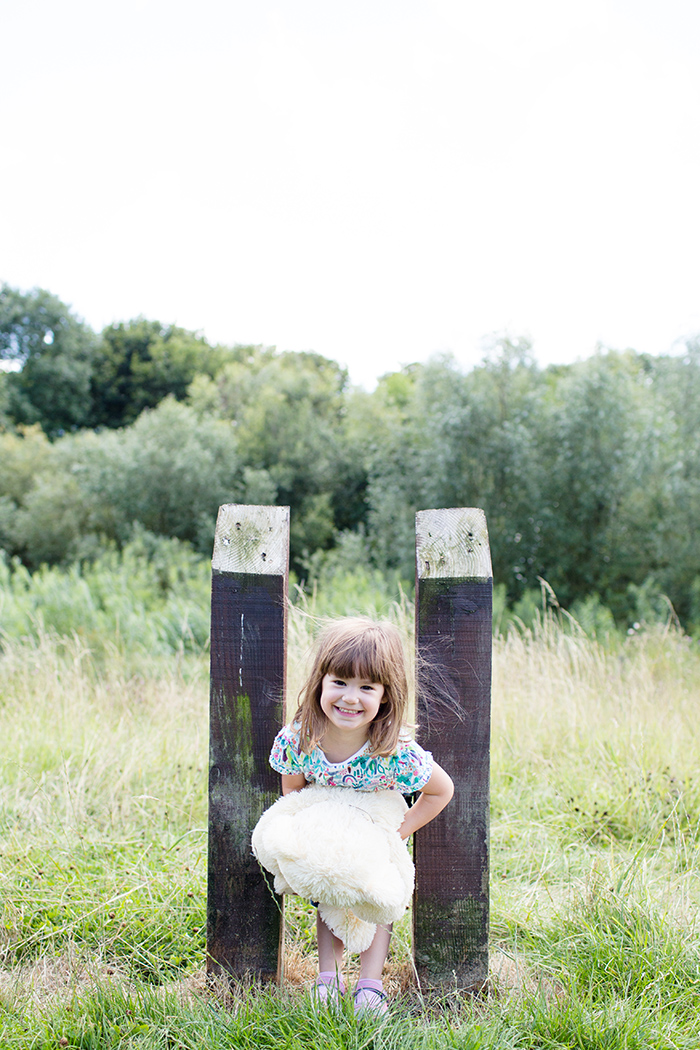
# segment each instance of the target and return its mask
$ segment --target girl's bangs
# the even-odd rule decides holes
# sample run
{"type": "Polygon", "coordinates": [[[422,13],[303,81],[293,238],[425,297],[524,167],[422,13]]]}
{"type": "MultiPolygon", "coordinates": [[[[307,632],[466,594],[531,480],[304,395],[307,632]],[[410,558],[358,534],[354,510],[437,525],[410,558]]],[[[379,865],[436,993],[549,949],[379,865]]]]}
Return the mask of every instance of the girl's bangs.
{"type": "Polygon", "coordinates": [[[390,680],[392,662],[376,643],[376,640],[366,637],[344,639],[330,649],[322,665],[322,674],[333,673],[342,678],[358,678],[387,685],[390,680]]]}

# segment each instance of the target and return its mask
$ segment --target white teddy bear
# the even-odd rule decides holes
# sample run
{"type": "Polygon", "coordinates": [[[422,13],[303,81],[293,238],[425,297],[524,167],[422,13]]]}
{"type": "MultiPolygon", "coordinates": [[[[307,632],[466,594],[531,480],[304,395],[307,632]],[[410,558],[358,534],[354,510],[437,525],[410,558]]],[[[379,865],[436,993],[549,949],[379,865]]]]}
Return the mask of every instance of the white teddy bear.
{"type": "Polygon", "coordinates": [[[365,792],[349,788],[312,785],[279,798],[262,816],[252,834],[253,852],[258,860],[273,876],[276,893],[292,893],[318,902],[320,917],[350,952],[362,952],[372,944],[377,923],[386,924],[399,920],[410,903],[414,884],[414,865],[398,831],[408,807],[401,794],[392,790],[365,792]]]}

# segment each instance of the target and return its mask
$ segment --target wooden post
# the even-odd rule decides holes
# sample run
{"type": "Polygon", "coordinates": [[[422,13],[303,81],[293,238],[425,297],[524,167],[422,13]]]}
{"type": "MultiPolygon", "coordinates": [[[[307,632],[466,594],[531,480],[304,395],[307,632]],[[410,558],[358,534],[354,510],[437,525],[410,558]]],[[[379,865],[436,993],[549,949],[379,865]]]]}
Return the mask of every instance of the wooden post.
{"type": "Polygon", "coordinates": [[[275,898],[251,852],[251,831],[264,810],[279,797],[279,777],[267,763],[272,740],[283,721],[286,660],[286,617],[289,535],[289,508],[227,505],[219,509],[212,562],[209,826],[207,938],[207,970],[241,977],[252,974],[265,979],[281,979],[282,900],[275,898]]]}
{"type": "Polygon", "coordinates": [[[417,718],[419,741],[453,777],[456,794],[447,809],[415,835],[416,888],[414,902],[414,955],[420,981],[429,987],[475,990],[483,986],[488,976],[488,907],[489,763],[492,621],[492,570],[484,512],[475,508],[419,511],[416,517],[417,586],[416,591],[417,718]],[[443,675],[448,679],[456,702],[454,709],[431,701],[431,694],[444,687],[443,675]]]}

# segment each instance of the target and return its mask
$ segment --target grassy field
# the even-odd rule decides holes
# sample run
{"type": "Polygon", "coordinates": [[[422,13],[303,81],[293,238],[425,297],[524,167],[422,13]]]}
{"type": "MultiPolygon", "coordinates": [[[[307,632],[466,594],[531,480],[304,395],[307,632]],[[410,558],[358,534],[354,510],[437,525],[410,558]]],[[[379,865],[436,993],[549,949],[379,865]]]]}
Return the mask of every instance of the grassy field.
{"type": "MultiPolygon", "coordinates": [[[[700,1044],[699,816],[700,812],[700,653],[697,645],[672,627],[654,627],[601,645],[553,614],[495,641],[492,765],[492,977],[488,993],[477,999],[423,997],[412,981],[408,922],[397,933],[387,972],[394,1003],[389,1020],[378,1029],[349,1012],[315,1015],[307,992],[314,970],[310,909],[298,901],[288,907],[287,983],[282,990],[208,987],[204,979],[208,664],[206,654],[154,655],[116,642],[88,650],[78,635],[66,640],[40,633],[34,641],[6,642],[0,661],[0,1048],[17,1048],[337,1048],[653,1048],[696,1050],[700,1044]]],[[[290,619],[290,692],[295,690],[314,621],[298,607],[290,619]]],[[[394,615],[410,631],[406,605],[394,607],[394,615]]]]}

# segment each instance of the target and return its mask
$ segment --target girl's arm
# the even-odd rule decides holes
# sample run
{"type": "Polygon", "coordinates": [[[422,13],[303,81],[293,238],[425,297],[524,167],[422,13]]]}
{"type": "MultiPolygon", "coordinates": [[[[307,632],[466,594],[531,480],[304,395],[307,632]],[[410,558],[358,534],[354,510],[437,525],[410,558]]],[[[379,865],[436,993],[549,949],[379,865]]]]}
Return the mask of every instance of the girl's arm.
{"type": "Polygon", "coordinates": [[[454,792],[454,786],[450,776],[435,762],[432,774],[428,782],[421,791],[420,797],[408,811],[399,830],[402,839],[406,839],[418,829],[429,823],[450,801],[454,792]]]}
{"type": "Polygon", "coordinates": [[[303,774],[281,774],[282,795],[286,795],[293,792],[300,790],[305,787],[307,782],[303,774]]]}

